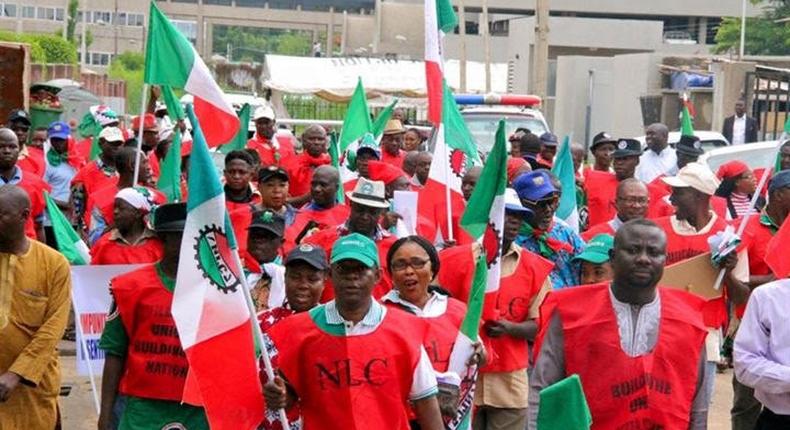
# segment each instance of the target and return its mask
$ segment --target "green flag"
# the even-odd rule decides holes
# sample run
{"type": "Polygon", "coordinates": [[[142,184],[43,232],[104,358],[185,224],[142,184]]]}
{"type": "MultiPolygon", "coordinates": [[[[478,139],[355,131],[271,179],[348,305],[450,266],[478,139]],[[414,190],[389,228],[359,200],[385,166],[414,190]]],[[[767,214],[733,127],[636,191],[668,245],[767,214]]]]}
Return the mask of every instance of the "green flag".
{"type": "MultiPolygon", "coordinates": [[[[570,137],[566,135],[556,157],[551,171],[560,181],[564,190],[575,190],[576,186],[575,171],[571,150],[570,137]]],[[[565,221],[572,229],[578,233],[579,227],[579,218],[575,192],[563,192],[556,212],[556,216],[565,221]]]]}
{"type": "Polygon", "coordinates": [[[51,222],[58,249],[72,265],[86,265],[90,263],[90,256],[89,249],[85,243],[76,232],[50,195],[46,192],[44,192],[47,213],[51,222]]]}
{"type": "Polygon", "coordinates": [[[379,113],[373,122],[372,127],[372,131],[373,135],[377,138],[382,135],[384,129],[387,123],[391,117],[395,106],[399,100],[395,99],[385,108],[379,113]]]}
{"type": "Polygon", "coordinates": [[[691,115],[690,114],[688,104],[688,100],[684,97],[683,104],[681,115],[681,126],[680,130],[682,135],[687,136],[694,136],[694,132],[691,115]]]}
{"type": "Polygon", "coordinates": [[[160,176],[157,182],[157,188],[166,195],[168,202],[182,201],[181,188],[181,143],[182,138],[180,128],[176,126],[172,143],[166,154],[160,169],[160,176]]]}
{"type": "Polygon", "coordinates": [[[91,151],[90,149],[89,159],[92,160],[96,159],[99,155],[101,151],[99,144],[99,134],[101,133],[102,127],[100,123],[95,118],[92,112],[88,111],[83,117],[78,127],[80,135],[92,138],[91,151]]]}
{"type": "Polygon", "coordinates": [[[540,407],[538,411],[537,426],[539,430],[567,429],[571,430],[586,430],[590,428],[592,421],[591,414],[582,387],[580,379],[576,373],[562,380],[540,390],[540,407]]]}
{"type": "Polygon", "coordinates": [[[342,178],[340,176],[341,167],[340,164],[340,154],[338,146],[338,138],[337,133],[334,131],[329,134],[330,140],[329,145],[328,152],[330,156],[332,166],[336,168],[338,172],[338,177],[337,202],[343,204],[344,202],[344,191],[342,182],[342,178]]]}
{"type": "Polygon", "coordinates": [[[239,131],[234,138],[234,139],[226,144],[219,147],[219,152],[226,154],[234,150],[240,150],[246,147],[248,140],[248,129],[251,113],[251,106],[245,102],[238,114],[240,125],[239,131]]]}
{"type": "Polygon", "coordinates": [[[165,85],[160,86],[160,87],[164,102],[167,107],[168,115],[175,121],[183,120],[185,118],[185,114],[180,102],[173,91],[172,87],[165,85]]]}
{"type": "Polygon", "coordinates": [[[372,132],[373,127],[363,85],[361,78],[358,78],[358,82],[349,104],[341,131],[339,141],[339,152],[343,154],[350,144],[361,137],[366,133],[372,132]]]}

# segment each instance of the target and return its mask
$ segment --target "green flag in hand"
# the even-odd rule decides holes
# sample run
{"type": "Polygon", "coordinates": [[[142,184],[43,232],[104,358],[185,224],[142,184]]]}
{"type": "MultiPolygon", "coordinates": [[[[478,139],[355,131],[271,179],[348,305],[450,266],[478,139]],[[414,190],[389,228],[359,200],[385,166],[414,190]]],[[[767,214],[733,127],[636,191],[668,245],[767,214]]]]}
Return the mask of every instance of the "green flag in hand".
{"type": "Polygon", "coordinates": [[[157,182],[157,187],[162,193],[166,195],[168,202],[182,201],[181,188],[181,143],[182,138],[180,129],[176,126],[173,140],[161,166],[160,176],[157,182]]]}
{"type": "Polygon", "coordinates": [[[89,249],[85,243],[75,231],[68,220],[57,206],[56,202],[52,198],[47,192],[44,192],[47,213],[51,222],[58,249],[72,265],[85,265],[89,264],[91,259],[89,249]]]}
{"type": "Polygon", "coordinates": [[[337,202],[342,204],[344,201],[344,191],[342,182],[342,178],[340,176],[340,172],[341,168],[340,163],[340,154],[338,146],[338,138],[337,134],[334,130],[330,135],[330,142],[328,151],[331,159],[331,163],[338,171],[338,178],[337,202]]]}
{"type": "Polygon", "coordinates": [[[241,125],[237,134],[234,139],[219,148],[220,153],[227,154],[234,150],[240,150],[245,148],[248,141],[248,129],[251,113],[251,106],[245,103],[237,114],[241,125]]]}
{"type": "Polygon", "coordinates": [[[574,374],[562,380],[540,390],[540,404],[538,412],[537,425],[538,430],[553,430],[557,429],[570,430],[587,430],[591,428],[592,418],[582,387],[579,375],[574,374]]]}
{"type": "Polygon", "coordinates": [[[360,77],[355,90],[349,103],[339,139],[339,152],[343,154],[350,144],[360,138],[366,133],[372,132],[373,127],[363,85],[360,77]]]}
{"type": "Polygon", "coordinates": [[[185,114],[180,102],[173,91],[172,87],[165,85],[159,86],[167,109],[169,117],[175,121],[183,120],[185,118],[185,114]]]}
{"type": "Polygon", "coordinates": [[[373,122],[372,126],[372,130],[373,136],[377,138],[381,136],[387,123],[391,117],[395,107],[399,100],[395,99],[385,108],[380,112],[373,122]]]}

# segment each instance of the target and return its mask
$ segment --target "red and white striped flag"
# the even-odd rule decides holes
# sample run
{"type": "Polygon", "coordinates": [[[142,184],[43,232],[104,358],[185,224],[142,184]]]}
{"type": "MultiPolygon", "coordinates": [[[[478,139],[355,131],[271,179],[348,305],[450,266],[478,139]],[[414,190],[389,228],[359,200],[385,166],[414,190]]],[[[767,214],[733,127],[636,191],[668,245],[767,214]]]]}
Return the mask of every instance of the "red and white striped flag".
{"type": "Polygon", "coordinates": [[[426,84],[428,99],[428,119],[434,126],[438,126],[442,119],[443,75],[442,40],[445,33],[453,30],[458,23],[458,19],[449,0],[425,0],[425,52],[426,84]]]}

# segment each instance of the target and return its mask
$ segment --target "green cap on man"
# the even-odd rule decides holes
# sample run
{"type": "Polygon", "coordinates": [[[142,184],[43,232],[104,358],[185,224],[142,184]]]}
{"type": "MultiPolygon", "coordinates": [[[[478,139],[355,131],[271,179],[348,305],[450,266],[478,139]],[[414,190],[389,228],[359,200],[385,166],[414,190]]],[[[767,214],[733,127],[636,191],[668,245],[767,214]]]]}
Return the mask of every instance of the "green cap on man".
{"type": "Polygon", "coordinates": [[[333,264],[343,260],[356,260],[371,268],[380,266],[379,259],[378,250],[374,241],[367,237],[358,233],[352,233],[337,239],[332,248],[331,255],[331,263],[333,264]]]}
{"type": "Polygon", "coordinates": [[[598,234],[592,238],[587,243],[582,253],[576,256],[573,260],[580,260],[595,264],[601,264],[610,260],[610,256],[609,252],[613,249],[613,237],[608,234],[598,234]]]}

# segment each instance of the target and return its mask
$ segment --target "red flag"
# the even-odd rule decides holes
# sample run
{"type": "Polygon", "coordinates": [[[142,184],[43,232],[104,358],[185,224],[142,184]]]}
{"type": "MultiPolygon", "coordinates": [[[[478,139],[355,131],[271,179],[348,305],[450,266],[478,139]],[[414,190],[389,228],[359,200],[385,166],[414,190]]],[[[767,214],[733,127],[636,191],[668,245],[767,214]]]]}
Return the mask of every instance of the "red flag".
{"type": "Polygon", "coordinates": [[[790,243],[790,222],[787,221],[790,217],[786,217],[782,225],[775,235],[770,240],[767,245],[765,261],[778,279],[790,277],[790,259],[787,254],[785,244],[790,243]]]}

